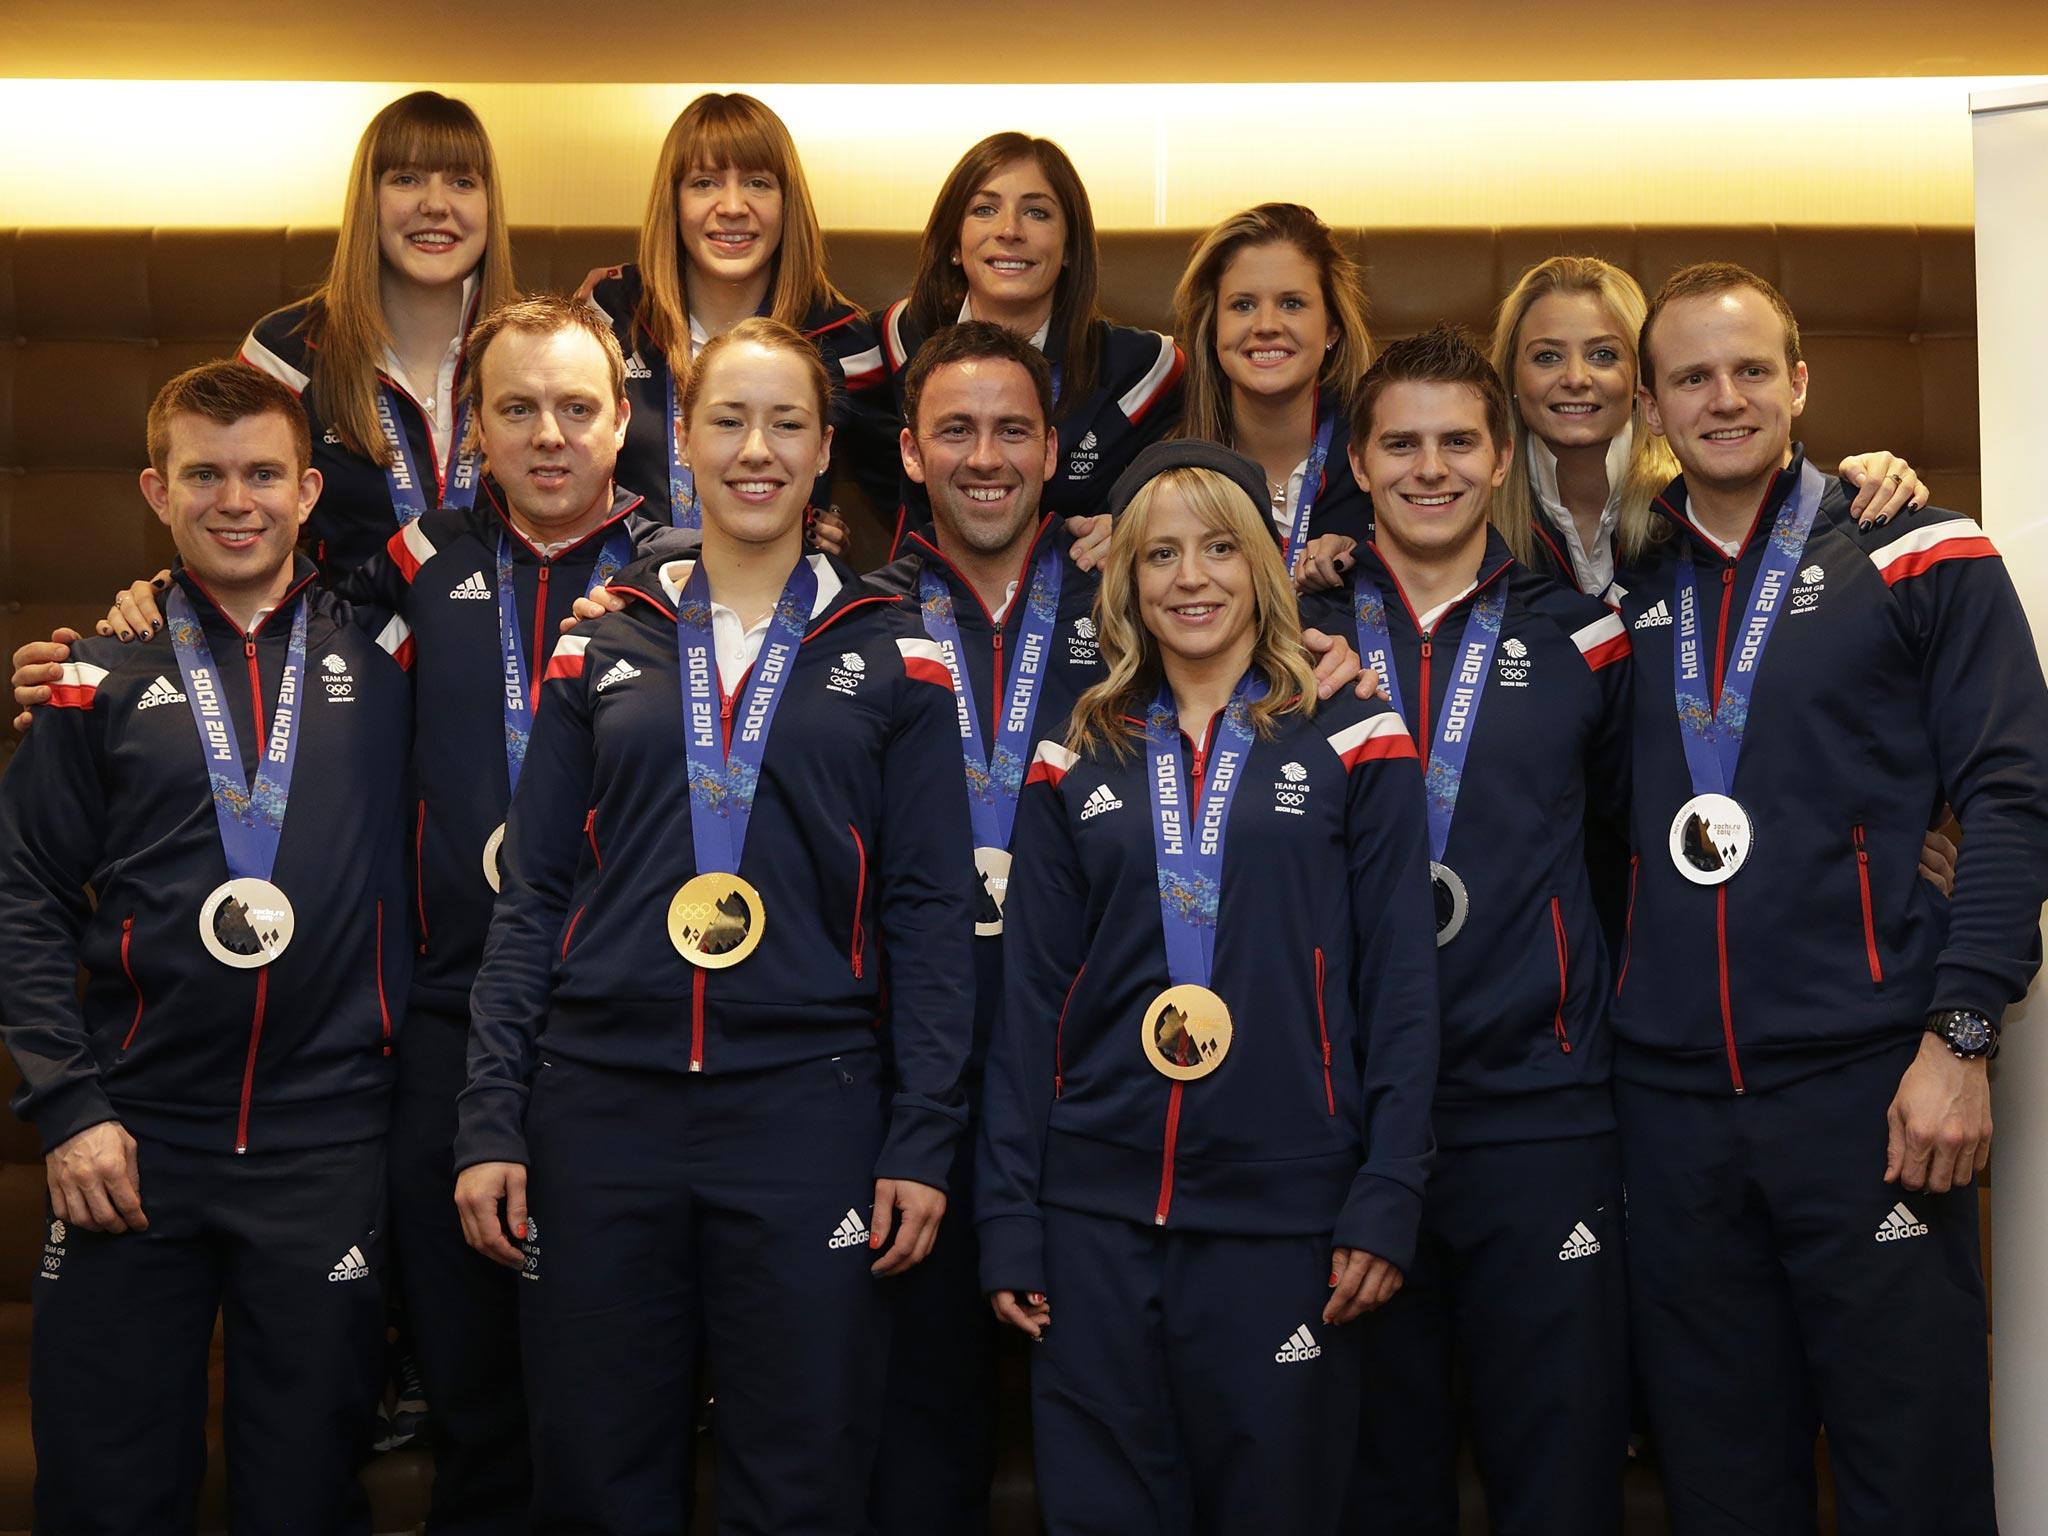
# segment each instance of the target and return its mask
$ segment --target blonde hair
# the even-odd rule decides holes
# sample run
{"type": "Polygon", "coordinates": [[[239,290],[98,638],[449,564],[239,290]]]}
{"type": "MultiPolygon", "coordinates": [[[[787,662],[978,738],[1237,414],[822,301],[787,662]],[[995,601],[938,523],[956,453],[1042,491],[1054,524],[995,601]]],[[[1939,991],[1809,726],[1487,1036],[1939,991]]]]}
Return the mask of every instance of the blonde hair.
{"type": "Polygon", "coordinates": [[[1271,738],[1282,715],[1313,713],[1316,699],[1315,677],[1303,646],[1295,594],[1263,512],[1226,476],[1203,467],[1170,468],[1143,485],[1116,520],[1093,611],[1100,653],[1108,674],[1084,693],[1073,708],[1067,739],[1068,748],[1078,753],[1105,748],[1121,760],[1133,755],[1143,730],[1129,718],[1146,713],[1164,676],[1157,639],[1145,628],[1138,611],[1137,567],[1150,538],[1149,523],[1163,490],[1174,489],[1207,530],[1231,536],[1251,567],[1255,634],[1252,667],[1267,681],[1268,693],[1249,707],[1253,728],[1263,738],[1271,738]]]}
{"type": "Polygon", "coordinates": [[[639,240],[637,259],[642,287],[639,311],[633,318],[635,344],[643,332],[667,355],[671,372],[680,387],[692,367],[677,189],[692,168],[766,170],[776,178],[782,192],[782,226],[778,245],[771,257],[770,317],[800,331],[813,309],[831,302],[846,302],[827,278],[823,235],[793,137],[781,119],[759,99],[742,93],[705,93],[691,102],[674,121],[661,148],[639,240]]]}
{"type": "Polygon", "coordinates": [[[474,111],[463,101],[421,90],[390,103],[371,119],[356,147],[334,255],[327,278],[309,305],[304,330],[313,345],[310,385],[315,406],[348,449],[383,466],[392,454],[377,417],[377,378],[391,338],[382,307],[379,192],[382,175],[394,169],[473,174],[481,180],[487,201],[485,248],[476,269],[480,280],[475,313],[484,313],[517,296],[503,198],[491,143],[474,111]]]}
{"type": "Polygon", "coordinates": [[[1223,270],[1241,251],[1275,244],[1288,245],[1316,268],[1327,313],[1340,335],[1324,355],[1318,375],[1318,386],[1331,393],[1340,418],[1349,418],[1359,385],[1374,358],[1360,270],[1324,223],[1308,208],[1290,203],[1266,203],[1238,213],[1219,223],[1199,241],[1174,294],[1174,326],[1187,360],[1184,414],[1174,435],[1231,445],[1234,433],[1231,385],[1216,356],[1216,321],[1223,270]]]}
{"type": "MultiPolygon", "coordinates": [[[[1538,300],[1554,294],[1586,294],[1597,300],[1609,313],[1628,350],[1631,369],[1641,378],[1635,343],[1648,305],[1640,287],[1628,273],[1596,257],[1556,256],[1529,268],[1501,302],[1494,329],[1491,360],[1509,390],[1513,393],[1520,326],[1538,300]]],[[[1654,498],[1680,471],[1666,443],[1647,428],[1638,398],[1631,404],[1632,450],[1619,493],[1616,545],[1617,563],[1625,564],[1642,558],[1652,542],[1656,524],[1651,509],[1654,498]]],[[[1535,498],[1528,467],[1529,433],[1517,403],[1509,413],[1512,439],[1507,478],[1492,500],[1489,517],[1517,559],[1530,562],[1535,550],[1535,498]]]]}

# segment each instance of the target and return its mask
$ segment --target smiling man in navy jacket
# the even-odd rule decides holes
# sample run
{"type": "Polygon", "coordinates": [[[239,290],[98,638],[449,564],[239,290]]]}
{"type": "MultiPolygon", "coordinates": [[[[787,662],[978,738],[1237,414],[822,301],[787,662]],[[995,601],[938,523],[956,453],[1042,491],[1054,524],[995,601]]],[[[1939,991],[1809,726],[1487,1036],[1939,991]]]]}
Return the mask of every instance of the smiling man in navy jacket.
{"type": "Polygon", "coordinates": [[[1454,329],[1445,327],[1389,346],[1368,373],[1353,412],[1351,468],[1378,508],[1377,539],[1360,547],[1353,588],[1304,601],[1304,617],[1356,625],[1362,658],[1382,673],[1425,761],[1443,1040],[1432,1114],[1439,1150],[1406,1288],[1370,1321],[1358,1495],[1372,1529],[1426,1536],[1458,1531],[1456,1374],[1463,1379],[1493,1527],[1505,1536],[1567,1530],[1579,1536],[1619,1532],[1628,1404],[1619,1158],[1610,1093],[1609,975],[1586,859],[1586,817],[1619,822],[1626,795],[1628,635],[1606,606],[1515,562],[1486,516],[1510,454],[1507,394],[1486,357],[1454,329]]]}
{"type": "Polygon", "coordinates": [[[1620,583],[1635,652],[1632,931],[1615,1010],[1617,1099],[1629,1193],[1630,1278],[1641,1370],[1676,1532],[1811,1530],[1814,1428],[1825,1426],[1843,1531],[1973,1536],[1994,1531],[1984,1297],[1974,1180],[1991,1147],[1987,1068],[2004,1008],[2024,992],[2038,962],[2037,918],[2048,883],[2048,696],[2017,595],[1993,545],[1969,519],[1936,510],[1866,531],[1849,514],[1850,492],[1809,463],[1791,433],[1808,393],[1796,319],[1775,289],[1742,268],[1712,263],[1677,272],[1652,303],[1640,344],[1645,415],[1685,470],[1657,501],[1658,543],[1620,583]],[[1951,902],[1915,872],[1924,827],[1946,798],[1964,829],[1951,902]]]}
{"type": "Polygon", "coordinates": [[[229,1495],[237,1530],[367,1533],[369,1515],[353,1471],[366,1452],[381,1367],[384,1171],[396,1018],[407,983],[401,794],[410,708],[400,621],[362,616],[321,592],[293,543],[319,492],[302,412],[285,386],[237,363],[213,363],[173,378],[152,406],[143,493],[179,548],[166,627],[148,642],[82,641],[0,786],[0,948],[11,970],[0,1019],[24,1083],[14,1102],[45,1143],[51,1210],[36,1297],[32,1373],[39,1525],[54,1531],[190,1530],[204,1464],[208,1350],[217,1309],[225,1313],[229,1495]]]}

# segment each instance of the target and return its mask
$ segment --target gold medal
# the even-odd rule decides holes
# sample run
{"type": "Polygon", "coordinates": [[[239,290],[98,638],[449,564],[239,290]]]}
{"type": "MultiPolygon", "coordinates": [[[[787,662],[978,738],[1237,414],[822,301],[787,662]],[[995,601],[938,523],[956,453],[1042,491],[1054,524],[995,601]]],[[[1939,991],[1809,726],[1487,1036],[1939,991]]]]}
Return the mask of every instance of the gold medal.
{"type": "Polygon", "coordinates": [[[672,944],[688,962],[703,969],[721,969],[735,966],[748,957],[759,944],[766,918],[760,894],[750,883],[735,874],[705,873],[688,880],[670,901],[666,924],[672,944]]]}
{"type": "Polygon", "coordinates": [[[1183,983],[1164,990],[1147,1007],[1141,1022],[1142,1042],[1146,1057],[1163,1076],[1179,1081],[1191,1081],[1209,1075],[1221,1065],[1228,1053],[1234,1036],[1231,1015],[1225,1002],[1209,988],[1183,983]]]}
{"type": "Polygon", "coordinates": [[[489,835],[482,853],[482,867],[485,878],[491,890],[495,893],[501,892],[500,854],[506,831],[506,825],[502,823],[489,835]]]}
{"type": "Polygon", "coordinates": [[[973,851],[978,880],[978,888],[975,899],[975,932],[978,937],[997,937],[1003,933],[1003,913],[1012,860],[1010,852],[1004,848],[981,846],[973,851]]]}

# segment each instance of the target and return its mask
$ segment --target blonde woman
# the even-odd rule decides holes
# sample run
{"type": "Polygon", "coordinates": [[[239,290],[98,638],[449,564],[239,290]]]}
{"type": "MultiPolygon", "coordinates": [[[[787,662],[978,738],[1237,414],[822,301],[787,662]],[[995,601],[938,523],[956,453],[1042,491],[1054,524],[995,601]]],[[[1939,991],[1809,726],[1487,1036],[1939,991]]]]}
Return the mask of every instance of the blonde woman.
{"type": "MultiPolygon", "coordinates": [[[[1557,256],[1531,267],[1502,301],[1493,332],[1492,361],[1514,399],[1509,477],[1494,500],[1492,518],[1516,557],[1593,596],[1607,592],[1617,569],[1645,555],[1653,525],[1651,501],[1679,472],[1663,439],[1644,428],[1638,402],[1637,340],[1648,305],[1632,276],[1597,257],[1557,256]]],[[[1929,493],[1905,460],[1880,450],[1843,459],[1840,475],[1859,488],[1853,510],[1866,525],[1919,509],[1929,493]]]]}
{"type": "Polygon", "coordinates": [[[1371,536],[1372,503],[1347,468],[1351,404],[1373,355],[1359,270],[1321,219],[1303,205],[1268,202],[1220,222],[1198,243],[1175,293],[1175,327],[1188,355],[1186,401],[1179,434],[1232,446],[1262,466],[1273,530],[1294,572],[1320,537],[1343,535],[1342,550],[1371,536]]]}
{"type": "MultiPolygon", "coordinates": [[[[707,93],[693,100],[675,120],[659,153],[635,262],[592,272],[582,290],[609,316],[627,359],[632,418],[618,470],[620,482],[645,497],[648,517],[686,528],[702,525],[692,472],[682,458],[679,408],[692,362],[709,340],[751,316],[769,316],[798,330],[819,349],[833,387],[833,423],[843,428],[863,408],[888,410],[881,356],[866,317],[833,286],[826,272],[823,236],[794,140],[783,121],[765,104],[748,94],[707,93]]],[[[810,488],[810,508],[831,507],[829,469],[810,488]]],[[[828,518],[827,547],[844,551],[843,523],[828,518]]]]}
{"type": "Polygon", "coordinates": [[[1048,1530],[1336,1532],[1355,1445],[1362,1356],[1347,1322],[1392,1297],[1412,1256],[1430,1147],[1428,1112],[1437,1061],[1435,972],[1418,756],[1399,719],[1377,700],[1316,702],[1289,581],[1267,526],[1265,477],[1244,457],[1205,441],[1172,441],[1143,451],[1108,498],[1116,520],[1095,611],[1105,677],[1077,703],[1065,741],[1039,744],[1021,800],[1005,923],[1005,997],[988,1062],[977,1176],[983,1286],[998,1317],[1040,1341],[1033,1372],[1036,1451],[1048,1530]]]}
{"type": "Polygon", "coordinates": [[[483,126],[467,103],[423,90],[391,102],[370,121],[354,154],[335,252],[326,281],[310,296],[259,319],[242,345],[241,358],[292,387],[306,411],[324,489],[303,533],[308,552],[331,576],[354,569],[383,548],[394,532],[432,507],[470,505],[479,477],[457,401],[467,333],[476,316],[515,295],[510,246],[495,158],[483,126]]]}

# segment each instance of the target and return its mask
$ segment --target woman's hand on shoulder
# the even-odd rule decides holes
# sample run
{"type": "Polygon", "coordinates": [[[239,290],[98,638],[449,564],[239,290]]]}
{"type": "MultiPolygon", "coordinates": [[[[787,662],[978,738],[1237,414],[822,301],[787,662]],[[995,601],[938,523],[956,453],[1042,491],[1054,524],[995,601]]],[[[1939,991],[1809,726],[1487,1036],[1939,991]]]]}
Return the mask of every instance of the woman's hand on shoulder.
{"type": "Polygon", "coordinates": [[[1858,489],[1850,510],[1864,528],[1882,524],[1899,515],[1907,515],[1928,504],[1931,494],[1907,461],[1884,450],[1844,458],[1837,468],[1841,478],[1858,489]]]}

